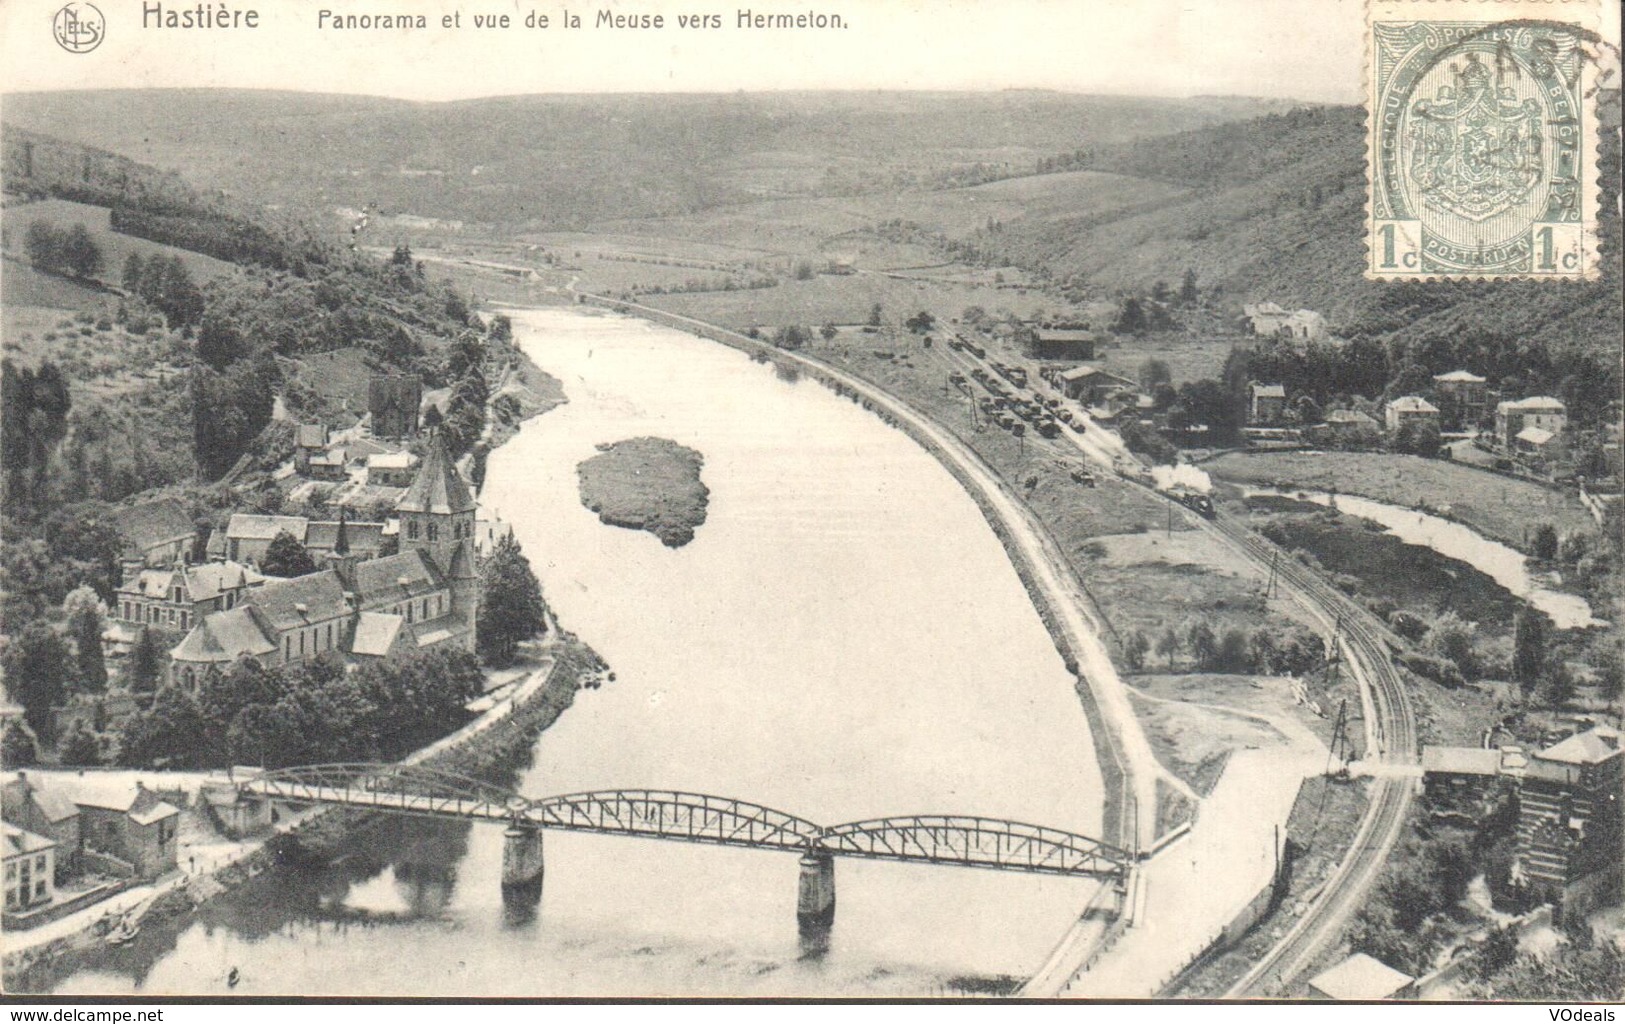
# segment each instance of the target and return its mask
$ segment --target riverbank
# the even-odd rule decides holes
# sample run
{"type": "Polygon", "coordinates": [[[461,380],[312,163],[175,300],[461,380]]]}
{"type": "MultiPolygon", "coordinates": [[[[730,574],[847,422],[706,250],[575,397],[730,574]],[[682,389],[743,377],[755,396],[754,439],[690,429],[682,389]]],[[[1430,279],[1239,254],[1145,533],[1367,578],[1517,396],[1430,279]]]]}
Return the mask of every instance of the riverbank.
{"type": "Polygon", "coordinates": [[[709,490],[699,477],[704,460],[701,453],[665,438],[640,437],[598,445],[601,454],[583,461],[577,468],[582,503],[606,525],[652,532],[666,547],[679,548],[693,540],[695,530],[705,522],[709,490]]]}
{"type": "Polygon", "coordinates": [[[1544,522],[1552,524],[1561,536],[1596,533],[1596,522],[1576,498],[1527,481],[1517,480],[1446,460],[1383,453],[1329,452],[1227,453],[1200,464],[1211,476],[1238,483],[1357,495],[1455,520],[1499,542],[1528,552],[1533,529],[1544,522]]]}
{"type": "MultiPolygon", "coordinates": [[[[48,926],[39,933],[8,933],[3,966],[3,988],[11,992],[47,991],[57,981],[121,955],[124,947],[108,947],[103,936],[116,920],[127,919],[144,927],[134,946],[159,940],[153,930],[172,934],[189,925],[204,904],[253,880],[289,856],[309,855],[319,857],[333,850],[374,815],[335,808],[316,807],[286,815],[267,837],[236,844],[219,854],[205,869],[194,873],[178,872],[48,926]]],[[[568,634],[537,645],[538,666],[509,698],[447,736],[403,759],[403,763],[426,766],[464,774],[475,774],[501,762],[553,724],[588,683],[601,680],[607,670],[596,654],[579,640],[568,634]]]]}

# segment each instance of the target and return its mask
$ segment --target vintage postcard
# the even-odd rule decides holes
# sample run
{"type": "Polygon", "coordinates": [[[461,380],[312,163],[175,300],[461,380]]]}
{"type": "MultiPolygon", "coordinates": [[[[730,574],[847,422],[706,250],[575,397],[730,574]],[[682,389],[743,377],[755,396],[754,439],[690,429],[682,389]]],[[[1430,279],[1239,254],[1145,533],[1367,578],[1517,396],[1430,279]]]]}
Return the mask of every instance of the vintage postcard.
{"type": "Polygon", "coordinates": [[[5,847],[0,986],[10,1001],[468,1000],[1603,1001],[1625,996],[1622,358],[1618,0],[771,0],[5,0],[0,5],[0,747],[5,847]]]}

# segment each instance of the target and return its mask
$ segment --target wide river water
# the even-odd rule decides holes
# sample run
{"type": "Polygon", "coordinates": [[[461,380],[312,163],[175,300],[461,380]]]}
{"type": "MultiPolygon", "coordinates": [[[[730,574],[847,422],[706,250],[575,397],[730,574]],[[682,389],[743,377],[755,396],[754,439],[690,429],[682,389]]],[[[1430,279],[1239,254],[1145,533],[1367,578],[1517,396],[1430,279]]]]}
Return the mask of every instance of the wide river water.
{"type": "MultiPolygon", "coordinates": [[[[1101,791],[1086,721],[1069,677],[997,540],[968,496],[940,464],[900,432],[810,380],[789,381],[739,352],[631,318],[562,310],[515,313],[515,331],[534,362],[562,380],[569,403],[533,420],[491,458],[482,504],[512,524],[560,621],[604,655],[617,679],[580,697],[538,742],[517,786],[531,796],[601,788],[673,788],[741,798],[827,824],[906,813],[982,814],[1098,835],[1101,791]],[[709,517],[688,546],[668,550],[651,534],[602,525],[580,502],[575,467],[603,443],[644,435],[667,437],[704,453],[709,517]]],[[[805,952],[796,925],[797,858],[790,854],[549,831],[544,894],[533,921],[506,917],[499,889],[500,827],[395,820],[354,839],[341,863],[319,871],[280,870],[215,902],[179,934],[149,935],[52,985],[59,992],[221,993],[232,966],[241,971],[236,993],[479,995],[933,995],[956,979],[1032,973],[1095,892],[1093,882],[1011,873],[842,859],[837,864],[838,909],[827,952],[805,952]]]]}

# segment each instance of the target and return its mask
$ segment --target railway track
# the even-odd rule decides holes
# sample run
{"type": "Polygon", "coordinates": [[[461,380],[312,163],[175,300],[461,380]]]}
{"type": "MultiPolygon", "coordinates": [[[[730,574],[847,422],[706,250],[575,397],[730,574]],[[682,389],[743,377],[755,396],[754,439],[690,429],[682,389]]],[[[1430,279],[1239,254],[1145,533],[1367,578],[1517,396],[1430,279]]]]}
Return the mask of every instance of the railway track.
{"type": "MultiPolygon", "coordinates": [[[[1374,779],[1367,811],[1350,847],[1319,896],[1273,948],[1225,994],[1227,998],[1288,996],[1292,987],[1339,932],[1375,882],[1405,826],[1414,790],[1412,780],[1381,777],[1374,779]]],[[[1416,720],[1409,696],[1391,658],[1391,634],[1366,611],[1328,583],[1240,524],[1218,519],[1210,527],[1258,559],[1275,562],[1277,574],[1323,610],[1336,615],[1339,655],[1360,683],[1367,724],[1367,756],[1393,763],[1413,763],[1417,757],[1416,720]]]]}

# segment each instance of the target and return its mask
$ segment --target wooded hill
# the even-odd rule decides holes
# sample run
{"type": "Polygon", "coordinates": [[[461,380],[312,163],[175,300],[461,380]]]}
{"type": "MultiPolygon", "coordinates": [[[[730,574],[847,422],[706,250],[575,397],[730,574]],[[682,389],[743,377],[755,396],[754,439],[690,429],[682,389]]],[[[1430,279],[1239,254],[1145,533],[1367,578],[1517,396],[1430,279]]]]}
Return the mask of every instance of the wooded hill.
{"type": "Polygon", "coordinates": [[[335,206],[480,223],[508,230],[576,228],[601,220],[667,215],[778,196],[840,195],[984,181],[1078,157],[1079,150],[1254,116],[1286,104],[1246,98],[1145,99],[1021,91],[994,93],[801,93],[694,95],[532,96],[421,104],[378,98],[228,90],[128,90],[8,95],[5,116],[11,124],[114,150],[158,166],[179,168],[198,185],[294,210],[331,214],[335,206]]]}

